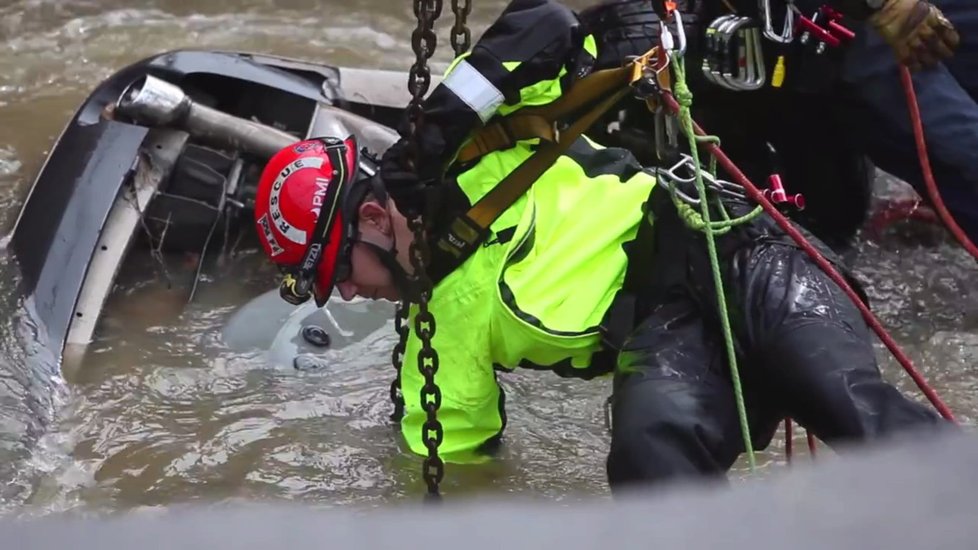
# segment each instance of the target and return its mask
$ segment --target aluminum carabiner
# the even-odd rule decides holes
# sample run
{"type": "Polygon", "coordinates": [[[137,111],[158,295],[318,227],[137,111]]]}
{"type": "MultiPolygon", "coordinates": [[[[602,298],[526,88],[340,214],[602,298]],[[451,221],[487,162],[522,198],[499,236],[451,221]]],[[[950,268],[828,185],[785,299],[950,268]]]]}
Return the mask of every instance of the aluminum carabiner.
{"type": "Polygon", "coordinates": [[[763,54],[761,38],[761,30],[758,25],[754,24],[741,30],[744,35],[742,39],[746,47],[745,63],[746,73],[742,85],[743,90],[751,91],[759,89],[763,87],[767,79],[766,66],[763,54]]]}
{"type": "Polygon", "coordinates": [[[657,184],[661,185],[681,199],[691,205],[699,205],[701,200],[697,197],[693,197],[685,192],[682,188],[694,190],[696,177],[698,171],[703,181],[705,188],[721,196],[734,199],[747,200],[746,191],[738,184],[717,178],[708,171],[697,165],[690,155],[684,153],[679,155],[679,160],[667,168],[656,167],[657,184]]]}
{"type": "Polygon", "coordinates": [[[660,42],[661,46],[668,54],[677,51],[680,56],[685,54],[687,47],[687,38],[682,20],[682,16],[680,10],[671,10],[671,17],[675,23],[676,33],[678,36],[678,48],[675,48],[675,44],[673,41],[673,34],[669,29],[666,21],[660,18],[660,42]]]}
{"type": "Polygon", "coordinates": [[[793,2],[790,0],[786,0],[786,6],[784,22],[780,33],[774,29],[772,18],[771,0],[759,0],[759,10],[762,14],[764,21],[764,29],[763,34],[765,38],[774,42],[784,44],[791,43],[794,39],[794,21],[795,11],[793,2]]]}
{"type": "Polygon", "coordinates": [[[722,62],[717,77],[725,84],[728,89],[736,91],[744,89],[744,81],[747,62],[748,50],[744,34],[740,30],[745,26],[753,21],[747,17],[735,17],[722,24],[719,31],[720,38],[719,43],[723,53],[722,62]]]}
{"type": "Polygon", "coordinates": [[[707,27],[705,31],[705,40],[703,60],[701,66],[701,70],[706,80],[715,85],[723,87],[728,87],[719,79],[722,50],[720,48],[720,27],[729,20],[738,16],[731,14],[727,14],[714,19],[707,27]]]}

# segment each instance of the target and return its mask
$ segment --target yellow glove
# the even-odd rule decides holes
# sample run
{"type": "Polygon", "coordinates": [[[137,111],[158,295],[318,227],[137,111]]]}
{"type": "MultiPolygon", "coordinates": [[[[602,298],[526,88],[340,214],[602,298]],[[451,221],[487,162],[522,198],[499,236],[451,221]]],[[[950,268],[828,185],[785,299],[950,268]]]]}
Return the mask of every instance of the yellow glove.
{"type": "Polygon", "coordinates": [[[959,41],[959,35],[953,26],[937,7],[923,0],[885,0],[881,8],[870,16],[870,22],[894,51],[899,62],[908,66],[913,70],[932,66],[941,60],[951,57],[959,41]]]}

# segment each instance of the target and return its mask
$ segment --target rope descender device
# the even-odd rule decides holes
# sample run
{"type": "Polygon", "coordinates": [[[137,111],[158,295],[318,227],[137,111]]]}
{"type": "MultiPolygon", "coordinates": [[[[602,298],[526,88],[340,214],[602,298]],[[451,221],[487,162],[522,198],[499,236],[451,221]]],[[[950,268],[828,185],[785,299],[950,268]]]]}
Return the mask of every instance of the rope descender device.
{"type": "MultiPolygon", "coordinates": [[[[661,54],[657,56],[659,60],[655,66],[644,65],[642,78],[635,82],[633,86],[638,97],[645,100],[647,106],[653,114],[654,126],[654,144],[656,156],[662,164],[669,164],[676,161],[679,157],[680,144],[679,140],[680,130],[676,117],[671,115],[661,102],[662,93],[671,93],[671,74],[669,70],[670,58],[668,54],[663,58],[661,54]]],[[[659,52],[664,50],[660,47],[659,52]]]]}
{"type": "Polygon", "coordinates": [[[678,120],[665,109],[661,100],[664,93],[671,93],[671,73],[669,69],[674,57],[682,58],[687,48],[687,39],[681,13],[673,0],[652,0],[651,4],[659,17],[660,32],[656,65],[650,68],[648,62],[644,63],[643,77],[633,84],[637,97],[645,101],[649,110],[654,115],[654,139],[655,155],[663,165],[674,164],[680,157],[679,127],[678,120]],[[668,26],[670,22],[674,24],[676,37],[668,26]]]}

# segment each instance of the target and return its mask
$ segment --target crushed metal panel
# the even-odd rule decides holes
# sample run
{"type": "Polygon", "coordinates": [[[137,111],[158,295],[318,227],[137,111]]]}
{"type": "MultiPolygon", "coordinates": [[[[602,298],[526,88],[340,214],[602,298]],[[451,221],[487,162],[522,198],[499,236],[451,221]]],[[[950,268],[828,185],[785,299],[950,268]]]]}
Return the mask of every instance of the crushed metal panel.
{"type": "Polygon", "coordinates": [[[139,154],[133,176],[123,185],[104,224],[87,269],[68,329],[66,345],[86,345],[90,343],[103,307],[127,254],[136,231],[149,204],[163,180],[172,170],[188,138],[187,133],[171,130],[155,129],[150,131],[139,154]]]}
{"type": "MultiPolygon", "coordinates": [[[[408,72],[372,69],[362,69],[347,67],[339,67],[340,79],[340,88],[344,97],[351,101],[381,107],[404,108],[412,98],[405,84],[408,79],[408,72]]],[[[432,69],[431,85],[432,89],[442,81],[441,77],[436,75],[436,65],[432,64],[432,69]]]]}

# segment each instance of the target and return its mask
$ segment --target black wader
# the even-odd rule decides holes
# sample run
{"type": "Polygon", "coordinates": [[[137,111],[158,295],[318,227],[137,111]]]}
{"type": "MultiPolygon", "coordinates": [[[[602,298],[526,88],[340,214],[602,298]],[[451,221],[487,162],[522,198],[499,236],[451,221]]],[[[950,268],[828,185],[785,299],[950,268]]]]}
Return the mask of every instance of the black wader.
{"type": "MultiPolygon", "coordinates": [[[[877,438],[903,430],[932,427],[942,421],[932,410],[905,397],[880,377],[868,326],[847,296],[767,215],[718,238],[729,312],[734,334],[754,448],[766,448],[783,417],[790,416],[828,444],[877,438]]],[[[624,343],[614,381],[612,442],[607,464],[609,481],[613,490],[638,482],[654,482],[687,476],[724,474],[744,449],[704,236],[681,222],[667,192],[657,185],[650,200],[654,224],[644,224],[632,256],[626,283],[638,296],[638,326],[624,343]]],[[[733,205],[735,215],[747,212],[747,205],[733,205]]],[[[824,252],[827,247],[813,240],[824,252]]]]}

